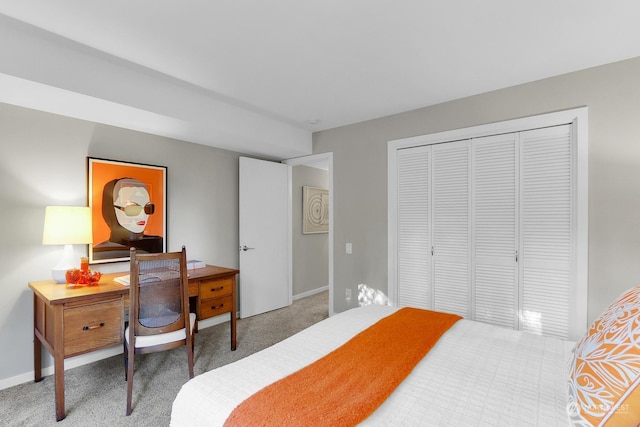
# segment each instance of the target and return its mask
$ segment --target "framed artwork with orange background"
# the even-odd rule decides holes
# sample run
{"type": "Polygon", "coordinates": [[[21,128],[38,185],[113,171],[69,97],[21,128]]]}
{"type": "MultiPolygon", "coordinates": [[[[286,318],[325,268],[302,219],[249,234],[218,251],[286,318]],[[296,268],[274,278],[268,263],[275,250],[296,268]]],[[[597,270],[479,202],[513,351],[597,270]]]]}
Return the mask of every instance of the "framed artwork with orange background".
{"type": "Polygon", "coordinates": [[[93,243],[89,245],[89,262],[93,264],[123,261],[128,261],[131,246],[141,253],[159,253],[166,252],[167,221],[167,201],[166,197],[167,175],[167,167],[103,159],[88,157],[88,192],[89,204],[92,213],[93,243]]]}

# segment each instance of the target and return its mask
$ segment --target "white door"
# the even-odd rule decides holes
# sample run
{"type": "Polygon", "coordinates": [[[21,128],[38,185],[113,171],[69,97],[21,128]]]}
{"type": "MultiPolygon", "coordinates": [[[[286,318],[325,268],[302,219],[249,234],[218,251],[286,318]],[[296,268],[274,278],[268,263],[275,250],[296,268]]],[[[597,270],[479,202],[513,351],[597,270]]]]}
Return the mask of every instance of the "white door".
{"type": "Polygon", "coordinates": [[[239,165],[239,217],[240,271],[240,316],[244,318],[291,305],[291,287],[289,277],[289,246],[290,232],[289,209],[289,181],[290,167],[284,164],[241,157],[239,165]]]}
{"type": "Polygon", "coordinates": [[[574,143],[571,124],[521,132],[520,169],[520,210],[521,214],[520,231],[520,253],[522,257],[519,267],[521,288],[520,299],[520,330],[563,338],[573,336],[570,319],[574,318],[572,303],[576,297],[575,273],[576,211],[575,164],[574,143]]]}
{"type": "Polygon", "coordinates": [[[429,309],[433,309],[433,294],[431,260],[432,238],[431,225],[432,221],[431,188],[431,162],[432,146],[418,146],[405,149],[398,150],[397,159],[398,180],[397,185],[397,214],[398,218],[397,233],[397,305],[401,307],[411,306],[429,309]]]}
{"type": "Polygon", "coordinates": [[[473,175],[471,181],[472,205],[472,288],[475,293],[473,309],[474,320],[511,328],[518,329],[517,311],[518,303],[518,277],[517,273],[518,245],[518,219],[517,162],[518,134],[514,133],[503,134],[473,139],[471,146],[473,175]]]}
{"type": "Polygon", "coordinates": [[[469,318],[471,314],[470,260],[470,220],[469,209],[470,199],[469,182],[469,169],[470,156],[468,139],[444,144],[433,145],[432,182],[432,237],[433,310],[457,314],[469,318]]]}

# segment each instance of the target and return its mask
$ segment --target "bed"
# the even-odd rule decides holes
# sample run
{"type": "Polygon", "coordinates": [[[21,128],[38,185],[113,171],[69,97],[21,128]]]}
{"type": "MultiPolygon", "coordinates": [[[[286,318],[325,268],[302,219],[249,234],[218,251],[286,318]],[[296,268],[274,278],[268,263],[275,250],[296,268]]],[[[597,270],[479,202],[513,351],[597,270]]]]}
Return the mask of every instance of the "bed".
{"type": "MultiPolygon", "coordinates": [[[[595,412],[597,418],[590,418],[583,409],[594,409],[594,399],[581,389],[580,374],[585,374],[585,362],[593,352],[597,334],[603,330],[607,312],[612,312],[615,324],[620,325],[620,306],[614,303],[578,344],[551,337],[539,336],[462,319],[451,326],[382,404],[359,425],[368,426],[539,426],[604,425],[621,425],[612,417],[623,416],[632,426],[640,420],[640,401],[635,387],[640,381],[640,354],[636,344],[624,358],[627,364],[630,356],[637,362],[633,372],[630,368],[626,389],[621,392],[615,405],[596,403],[595,412]],[[570,379],[572,372],[575,376],[573,384],[570,379]]],[[[187,382],[178,394],[172,406],[171,426],[222,426],[236,406],[268,385],[295,372],[328,354],[371,325],[399,310],[391,306],[369,305],[337,314],[275,345],[236,362],[200,375],[187,382]]],[[[640,288],[634,288],[635,293],[622,295],[621,301],[632,299],[640,307],[640,288]]],[[[633,325],[639,326],[640,309],[635,306],[633,325]]]]}

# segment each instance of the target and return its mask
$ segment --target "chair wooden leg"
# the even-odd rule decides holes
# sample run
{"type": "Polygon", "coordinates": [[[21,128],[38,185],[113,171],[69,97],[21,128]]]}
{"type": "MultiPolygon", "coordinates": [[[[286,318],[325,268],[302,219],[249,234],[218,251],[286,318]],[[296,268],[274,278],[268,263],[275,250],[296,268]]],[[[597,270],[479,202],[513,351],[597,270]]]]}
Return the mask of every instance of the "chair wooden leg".
{"type": "Polygon", "coordinates": [[[123,355],[124,365],[125,381],[127,381],[128,375],[128,350],[126,342],[126,339],[123,339],[123,355]]]}
{"type": "Polygon", "coordinates": [[[129,416],[132,412],[132,391],[133,387],[134,365],[134,352],[133,348],[130,348],[128,353],[129,357],[127,375],[127,404],[126,415],[129,416]]]}
{"type": "Polygon", "coordinates": [[[192,334],[191,339],[191,344],[186,346],[187,350],[188,363],[189,373],[189,378],[193,378],[194,376],[194,338],[192,334]]]}

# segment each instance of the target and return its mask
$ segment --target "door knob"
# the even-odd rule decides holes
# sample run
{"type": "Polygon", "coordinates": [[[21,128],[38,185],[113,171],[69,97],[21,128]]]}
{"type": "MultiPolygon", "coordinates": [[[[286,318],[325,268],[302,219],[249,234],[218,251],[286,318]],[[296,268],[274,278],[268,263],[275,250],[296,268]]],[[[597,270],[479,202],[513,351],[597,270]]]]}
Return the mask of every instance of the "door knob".
{"type": "Polygon", "coordinates": [[[246,251],[255,249],[256,248],[248,247],[245,245],[244,245],[241,247],[240,248],[242,251],[246,251]]]}

